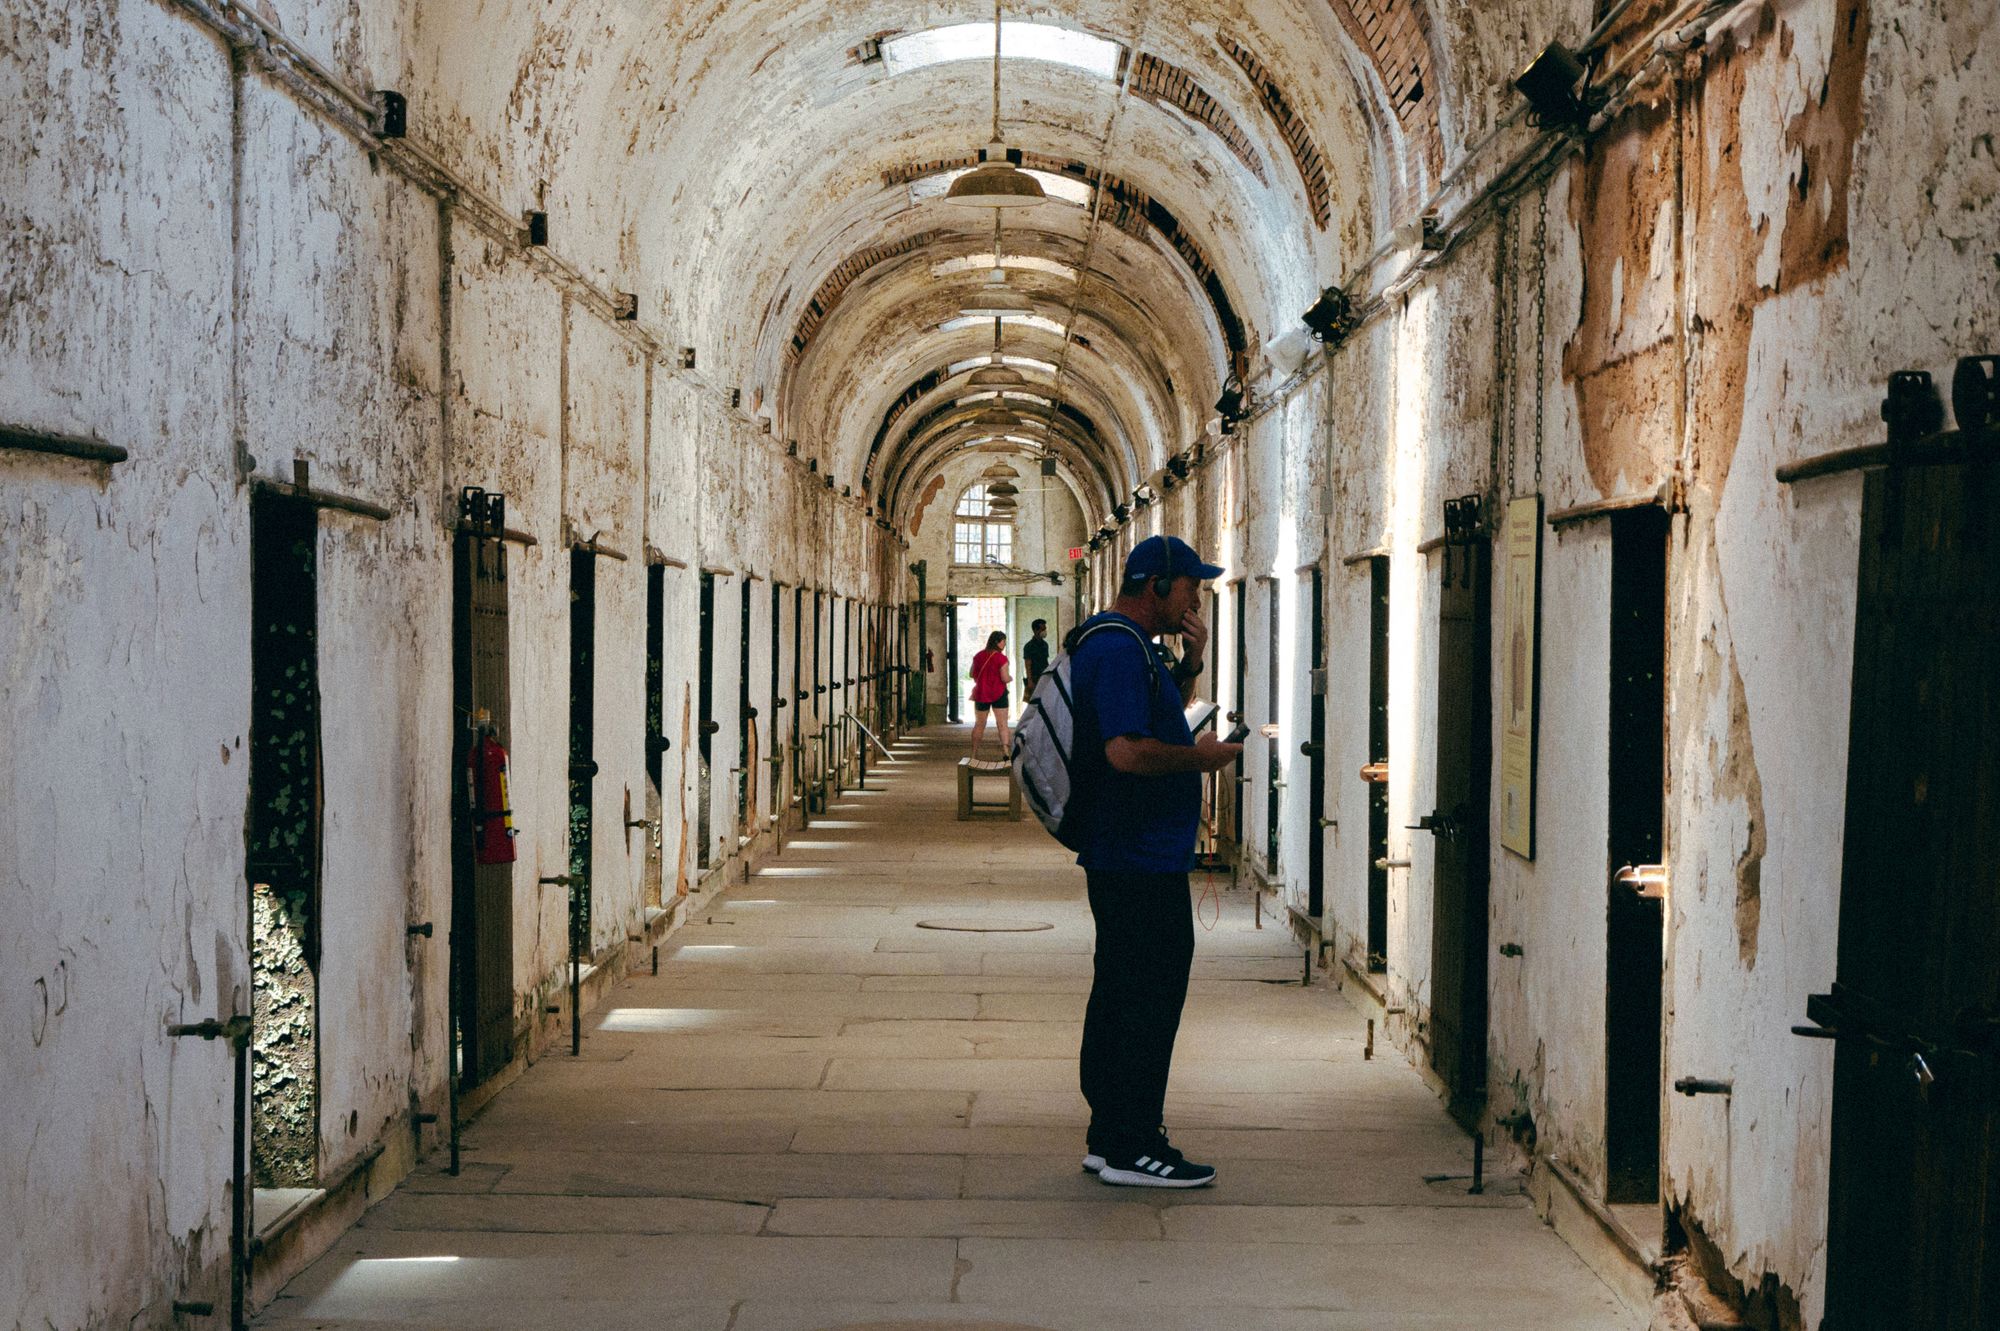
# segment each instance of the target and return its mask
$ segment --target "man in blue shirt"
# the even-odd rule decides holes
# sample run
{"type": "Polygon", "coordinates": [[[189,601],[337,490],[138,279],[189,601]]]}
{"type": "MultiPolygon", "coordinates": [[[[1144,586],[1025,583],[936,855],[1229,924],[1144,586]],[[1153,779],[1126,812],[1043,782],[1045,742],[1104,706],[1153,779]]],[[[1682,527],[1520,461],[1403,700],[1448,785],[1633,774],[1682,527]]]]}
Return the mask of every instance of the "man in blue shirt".
{"type": "Polygon", "coordinates": [[[1184,719],[1182,688],[1200,674],[1209,630],[1198,612],[1202,581],[1221,574],[1176,537],[1154,536],[1140,542],[1128,556],[1118,597],[1110,610],[1086,621],[1071,659],[1077,791],[1088,792],[1081,854],[1096,931],[1094,974],[1080,1052],[1080,1085],[1093,1113],[1083,1166],[1111,1184],[1186,1188],[1211,1183],[1215,1169],[1189,1161],[1168,1142],[1162,1125],[1164,1097],[1194,950],[1189,875],[1200,815],[1202,774],[1230,766],[1243,749],[1207,734],[1195,740],[1184,719]],[[1180,633],[1185,655],[1171,670],[1154,640],[1161,633],[1180,633]]]}

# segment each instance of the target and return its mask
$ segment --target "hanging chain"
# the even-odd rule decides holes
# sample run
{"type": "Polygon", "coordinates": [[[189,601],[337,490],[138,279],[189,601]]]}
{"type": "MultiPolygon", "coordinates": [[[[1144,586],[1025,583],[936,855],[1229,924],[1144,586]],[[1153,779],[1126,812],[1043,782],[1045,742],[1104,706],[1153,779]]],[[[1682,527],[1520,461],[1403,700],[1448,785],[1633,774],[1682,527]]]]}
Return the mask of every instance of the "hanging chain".
{"type": "Polygon", "coordinates": [[[1548,183],[1545,177],[1538,201],[1533,262],[1536,285],[1536,375],[1534,387],[1534,495],[1542,494],[1544,423],[1547,283],[1546,260],[1548,183]]]}
{"type": "Polygon", "coordinates": [[[1504,497],[1512,477],[1503,477],[1500,469],[1503,439],[1507,434],[1507,417],[1511,409],[1507,387],[1508,336],[1510,325],[1506,310],[1506,301],[1509,265],[1509,230],[1510,208],[1503,201],[1496,212],[1496,233],[1491,422],[1487,484],[1489,491],[1497,497],[1504,497]]]}

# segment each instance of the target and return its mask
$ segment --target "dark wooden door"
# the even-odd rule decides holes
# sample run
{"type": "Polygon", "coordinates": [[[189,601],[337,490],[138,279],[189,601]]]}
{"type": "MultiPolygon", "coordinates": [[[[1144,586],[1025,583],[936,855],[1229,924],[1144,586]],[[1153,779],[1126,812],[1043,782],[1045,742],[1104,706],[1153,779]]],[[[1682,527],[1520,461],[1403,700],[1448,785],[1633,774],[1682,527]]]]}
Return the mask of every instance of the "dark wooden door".
{"type": "Polygon", "coordinates": [[[511,1062],[513,1031],[513,864],[476,865],[466,772],[471,746],[483,724],[502,747],[511,748],[508,610],[509,557],[504,540],[504,497],[471,489],[461,496],[455,563],[454,666],[455,717],[454,787],[461,795],[454,802],[454,887],[452,948],[461,1084],[469,1088],[482,1082],[511,1062]]]}
{"type": "Polygon", "coordinates": [[[1308,910],[1316,921],[1324,914],[1325,845],[1326,837],[1325,806],[1326,689],[1327,662],[1323,600],[1324,582],[1322,570],[1317,565],[1311,569],[1307,588],[1310,598],[1310,678],[1309,735],[1304,751],[1308,761],[1308,910]]]}
{"type": "Polygon", "coordinates": [[[1491,756],[1490,549],[1478,526],[1476,499],[1451,501],[1461,512],[1447,515],[1446,529],[1468,533],[1465,540],[1450,540],[1440,549],[1437,654],[1435,800],[1432,812],[1418,819],[1418,828],[1429,833],[1434,846],[1432,959],[1431,1063],[1447,1090],[1450,1109],[1461,1122],[1477,1123],[1486,1092],[1489,800],[1491,756]],[[1475,515],[1465,521],[1462,505],[1475,505],[1475,515]]]}
{"type": "Polygon", "coordinates": [[[2000,1284],[1991,1240],[2000,1224],[2000,1058],[2000,593],[2000,467],[1991,463],[1896,466],[1869,474],[1864,489],[1836,981],[1830,994],[1813,996],[1809,1014],[1839,1035],[1834,1071],[1826,1331],[1989,1331],[2000,1324],[2000,1284]]]}
{"type": "Polygon", "coordinates": [[[1368,834],[1366,845],[1368,869],[1367,968],[1378,973],[1387,970],[1388,910],[1388,870],[1385,863],[1389,848],[1388,750],[1389,627],[1390,562],[1387,556],[1370,557],[1370,655],[1368,712],[1368,764],[1363,770],[1369,794],[1368,834]]]}

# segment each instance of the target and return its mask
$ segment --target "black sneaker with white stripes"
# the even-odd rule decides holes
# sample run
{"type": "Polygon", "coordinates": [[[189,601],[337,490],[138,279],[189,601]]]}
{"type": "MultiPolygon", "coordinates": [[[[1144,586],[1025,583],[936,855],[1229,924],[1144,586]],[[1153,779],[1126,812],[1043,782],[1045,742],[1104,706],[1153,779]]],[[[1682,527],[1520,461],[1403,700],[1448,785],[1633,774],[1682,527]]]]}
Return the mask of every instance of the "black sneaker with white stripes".
{"type": "Polygon", "coordinates": [[[1162,1136],[1133,1153],[1109,1152],[1097,1174],[1101,1182],[1114,1185],[1171,1188],[1191,1188],[1204,1186],[1214,1182],[1216,1172],[1213,1167],[1189,1161],[1162,1136]]]}

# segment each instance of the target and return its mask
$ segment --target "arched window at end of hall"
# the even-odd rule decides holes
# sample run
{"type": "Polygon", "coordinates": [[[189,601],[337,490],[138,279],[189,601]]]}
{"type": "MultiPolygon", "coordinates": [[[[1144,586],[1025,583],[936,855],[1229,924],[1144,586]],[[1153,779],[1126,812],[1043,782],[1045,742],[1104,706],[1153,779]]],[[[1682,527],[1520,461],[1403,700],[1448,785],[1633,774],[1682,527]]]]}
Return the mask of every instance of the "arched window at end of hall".
{"type": "Polygon", "coordinates": [[[992,511],[986,485],[982,482],[971,486],[960,495],[955,511],[954,546],[953,561],[959,564],[1004,564],[1012,562],[1012,514],[997,514],[992,511]]]}

